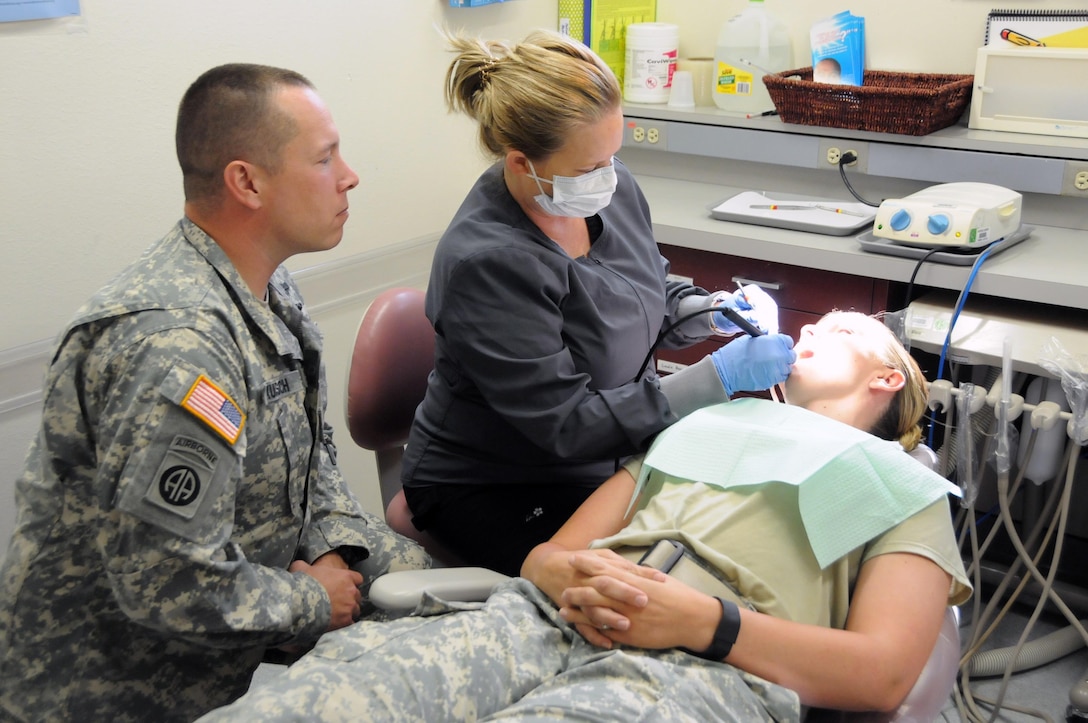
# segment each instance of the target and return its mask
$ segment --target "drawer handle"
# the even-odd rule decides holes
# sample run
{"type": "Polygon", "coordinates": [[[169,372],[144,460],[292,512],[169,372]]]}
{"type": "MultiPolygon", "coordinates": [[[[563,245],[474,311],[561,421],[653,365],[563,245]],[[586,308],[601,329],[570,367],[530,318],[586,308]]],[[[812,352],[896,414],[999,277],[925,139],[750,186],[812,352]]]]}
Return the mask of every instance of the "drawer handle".
{"type": "Polygon", "coordinates": [[[775,291],[781,289],[782,284],[775,282],[768,282],[749,279],[738,276],[731,277],[733,282],[741,286],[751,284],[762,288],[765,290],[771,290],[775,291]]]}

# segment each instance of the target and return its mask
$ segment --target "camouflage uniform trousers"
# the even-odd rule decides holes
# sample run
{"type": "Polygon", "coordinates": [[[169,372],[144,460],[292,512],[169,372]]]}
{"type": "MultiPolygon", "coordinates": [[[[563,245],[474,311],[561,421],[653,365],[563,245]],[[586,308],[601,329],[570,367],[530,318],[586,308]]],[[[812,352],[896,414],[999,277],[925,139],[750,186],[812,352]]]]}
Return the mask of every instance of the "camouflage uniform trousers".
{"type": "Polygon", "coordinates": [[[655,651],[623,647],[610,651],[590,645],[558,615],[557,609],[533,584],[516,578],[500,586],[482,607],[431,600],[433,615],[416,615],[385,623],[363,622],[323,636],[311,654],[231,705],[208,714],[201,721],[498,721],[713,721],[800,721],[800,706],[796,694],[723,663],[706,661],[674,649],[655,651]]]}

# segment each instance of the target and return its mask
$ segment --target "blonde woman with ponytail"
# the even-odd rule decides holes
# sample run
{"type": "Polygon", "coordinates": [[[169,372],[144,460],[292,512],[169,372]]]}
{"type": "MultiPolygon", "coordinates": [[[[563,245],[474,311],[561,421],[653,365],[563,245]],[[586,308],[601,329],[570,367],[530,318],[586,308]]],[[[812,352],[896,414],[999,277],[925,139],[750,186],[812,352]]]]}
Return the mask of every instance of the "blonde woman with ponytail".
{"type": "Polygon", "coordinates": [[[794,355],[786,335],[743,336],[678,373],[659,378],[653,362],[642,364],[660,336],[663,349],[688,346],[712,336],[738,333],[713,306],[744,307],[734,292],[715,293],[667,277],[669,264],[658,252],[647,204],[634,178],[619,159],[624,125],[620,85],[607,65],[584,45],[554,33],[536,32],[519,43],[451,36],[452,62],[445,78],[448,108],[477,122],[479,146],[495,162],[474,185],[437,246],[427,291],[426,312],[436,331],[435,367],[407,444],[403,474],[404,496],[394,499],[390,515],[407,517],[462,562],[515,574],[528,551],[554,533],[586,497],[630,456],[644,451],[657,433],[700,406],[728,400],[735,392],[765,390],[785,379],[794,355]]]}

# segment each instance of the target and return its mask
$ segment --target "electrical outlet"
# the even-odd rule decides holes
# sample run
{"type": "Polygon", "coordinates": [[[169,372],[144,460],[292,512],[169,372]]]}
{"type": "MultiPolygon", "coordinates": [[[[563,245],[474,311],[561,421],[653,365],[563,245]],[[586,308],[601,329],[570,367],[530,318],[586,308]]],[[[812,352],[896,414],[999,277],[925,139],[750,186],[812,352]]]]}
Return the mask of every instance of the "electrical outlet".
{"type": "Polygon", "coordinates": [[[1064,169],[1061,195],[1084,197],[1088,198],[1088,165],[1081,161],[1067,161],[1064,169]]]}
{"type": "Polygon", "coordinates": [[[626,122],[623,142],[625,146],[656,150],[667,150],[667,143],[666,124],[662,122],[649,121],[642,119],[628,119],[626,122]]]}
{"type": "Polygon", "coordinates": [[[841,140],[825,138],[820,140],[817,161],[817,168],[838,169],[839,163],[843,154],[848,152],[853,154],[858,159],[844,167],[850,170],[862,173],[867,172],[869,143],[855,140],[841,140]]]}

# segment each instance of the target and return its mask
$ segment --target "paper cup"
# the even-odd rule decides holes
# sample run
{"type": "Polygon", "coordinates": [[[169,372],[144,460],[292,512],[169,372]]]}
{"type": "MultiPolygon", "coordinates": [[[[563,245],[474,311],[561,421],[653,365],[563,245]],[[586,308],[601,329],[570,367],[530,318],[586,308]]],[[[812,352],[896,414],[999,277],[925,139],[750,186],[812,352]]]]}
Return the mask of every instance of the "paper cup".
{"type": "Polygon", "coordinates": [[[668,99],[667,106],[671,108],[691,108],[695,107],[692,74],[688,71],[677,70],[673,75],[670,94],[668,99]]]}
{"type": "Polygon", "coordinates": [[[714,63],[713,58],[682,58],[677,61],[677,70],[689,72],[692,77],[692,82],[694,102],[696,106],[714,107],[713,92],[713,77],[714,63]]]}

